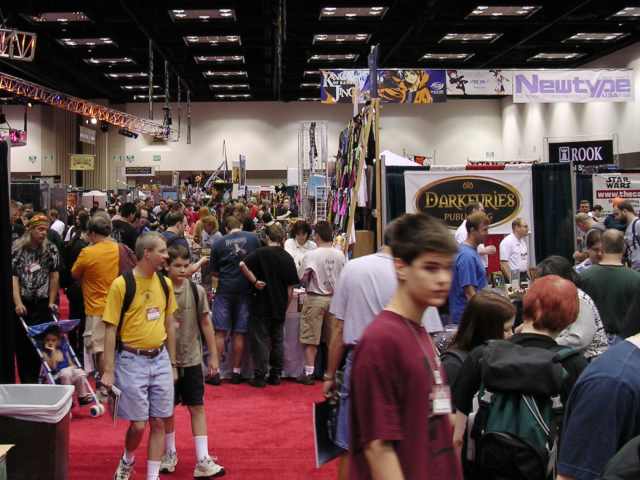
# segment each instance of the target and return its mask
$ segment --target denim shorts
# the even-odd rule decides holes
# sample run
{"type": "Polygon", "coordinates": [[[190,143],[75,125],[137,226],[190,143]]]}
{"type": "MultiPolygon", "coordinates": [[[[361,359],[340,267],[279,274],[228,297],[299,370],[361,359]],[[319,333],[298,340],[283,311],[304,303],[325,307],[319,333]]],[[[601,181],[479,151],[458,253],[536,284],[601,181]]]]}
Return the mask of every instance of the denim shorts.
{"type": "Polygon", "coordinates": [[[174,402],[174,385],[172,368],[167,349],[163,348],[163,352],[152,358],[124,351],[118,352],[115,363],[115,384],[122,391],[118,409],[118,416],[123,419],[131,421],[147,421],[149,417],[166,418],[173,416],[174,402]]]}
{"type": "Polygon", "coordinates": [[[250,297],[248,293],[246,294],[216,294],[213,303],[213,316],[214,326],[216,330],[243,334],[247,333],[250,313],[250,297]]]}
{"type": "Polygon", "coordinates": [[[347,355],[345,361],[343,377],[343,382],[339,391],[340,402],[339,404],[335,443],[339,447],[345,450],[349,450],[350,424],[350,380],[353,362],[354,347],[352,348],[347,355]]]}

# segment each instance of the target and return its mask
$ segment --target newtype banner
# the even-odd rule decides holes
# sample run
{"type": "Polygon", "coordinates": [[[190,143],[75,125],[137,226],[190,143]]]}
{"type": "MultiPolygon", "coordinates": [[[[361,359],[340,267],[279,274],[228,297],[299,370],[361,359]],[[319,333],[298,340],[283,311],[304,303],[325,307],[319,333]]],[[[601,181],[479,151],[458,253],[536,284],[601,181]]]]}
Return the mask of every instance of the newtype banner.
{"type": "Polygon", "coordinates": [[[528,166],[523,168],[504,170],[480,170],[450,169],[422,171],[408,171],[404,173],[405,183],[406,213],[414,213],[422,211],[442,220],[450,229],[455,230],[466,219],[465,206],[473,202],[481,202],[491,221],[489,234],[512,234],[512,220],[522,217],[533,231],[532,177],[531,168],[528,166]]]}
{"type": "Polygon", "coordinates": [[[453,70],[447,71],[447,96],[473,95],[494,96],[498,95],[503,96],[512,95],[513,91],[512,76],[512,72],[498,69],[484,70],[453,70]]]}
{"type": "MultiPolygon", "coordinates": [[[[402,103],[425,104],[446,102],[445,74],[444,70],[418,69],[379,69],[377,77],[378,95],[382,102],[389,103],[402,103]]],[[[360,92],[359,103],[363,103],[370,99],[370,71],[366,69],[334,69],[332,70],[322,70],[321,97],[322,103],[330,104],[343,103],[352,103],[353,91],[356,86],[360,92]]]]}
{"type": "Polygon", "coordinates": [[[636,211],[640,210],[640,173],[607,173],[603,174],[594,174],[592,179],[593,191],[593,205],[602,205],[604,213],[608,214],[613,212],[613,199],[619,197],[630,201],[633,205],[636,211]]]}
{"type": "Polygon", "coordinates": [[[593,102],[630,102],[634,100],[633,76],[632,70],[622,69],[618,70],[538,70],[516,71],[513,77],[513,103],[543,103],[566,102],[580,103],[593,102]]]}

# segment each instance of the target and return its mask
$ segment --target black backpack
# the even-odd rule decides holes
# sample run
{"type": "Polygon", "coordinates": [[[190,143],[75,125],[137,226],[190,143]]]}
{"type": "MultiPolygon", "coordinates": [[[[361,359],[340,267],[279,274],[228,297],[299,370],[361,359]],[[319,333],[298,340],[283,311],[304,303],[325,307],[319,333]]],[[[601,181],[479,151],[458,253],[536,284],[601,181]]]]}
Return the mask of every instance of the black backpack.
{"type": "Polygon", "coordinates": [[[489,341],[481,361],[482,380],[478,396],[480,405],[471,431],[471,437],[475,444],[475,458],[474,467],[482,473],[484,479],[541,480],[554,478],[560,431],[564,410],[560,393],[568,375],[561,362],[578,352],[567,347],[555,350],[533,347],[526,347],[504,340],[489,341]]]}

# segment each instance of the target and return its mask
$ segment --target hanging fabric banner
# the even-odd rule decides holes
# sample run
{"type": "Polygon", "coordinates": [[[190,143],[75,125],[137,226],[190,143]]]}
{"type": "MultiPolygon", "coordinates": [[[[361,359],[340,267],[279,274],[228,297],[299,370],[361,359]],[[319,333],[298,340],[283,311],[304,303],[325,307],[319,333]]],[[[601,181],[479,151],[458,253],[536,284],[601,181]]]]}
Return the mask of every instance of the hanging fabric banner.
{"type": "Polygon", "coordinates": [[[442,220],[450,229],[455,230],[466,219],[465,208],[471,202],[481,202],[491,221],[490,234],[508,234],[512,232],[511,222],[518,217],[523,218],[533,231],[532,176],[530,167],[504,170],[469,171],[462,167],[458,169],[434,169],[427,171],[408,171],[404,173],[405,183],[406,213],[413,213],[422,211],[442,220]]]}
{"type": "MultiPolygon", "coordinates": [[[[446,102],[445,75],[445,70],[417,69],[379,69],[377,76],[378,95],[383,103],[404,103],[425,104],[446,102]]],[[[364,103],[370,99],[370,71],[365,69],[334,69],[332,70],[322,70],[321,101],[326,104],[347,103],[352,103],[353,90],[356,86],[360,94],[359,103],[364,103]]]]}
{"type": "Polygon", "coordinates": [[[637,213],[640,208],[640,173],[606,173],[604,174],[594,174],[592,183],[593,187],[593,204],[601,205],[605,214],[613,213],[613,199],[619,197],[632,203],[637,213]]]}
{"type": "Polygon", "coordinates": [[[490,70],[447,70],[446,87],[448,96],[473,95],[489,95],[493,96],[497,95],[501,96],[512,95],[513,91],[512,76],[512,72],[498,69],[490,70]]]}
{"type": "Polygon", "coordinates": [[[618,70],[540,70],[518,71],[514,73],[513,103],[544,103],[567,102],[581,103],[592,102],[629,102],[634,100],[633,71],[628,69],[618,70]]]}

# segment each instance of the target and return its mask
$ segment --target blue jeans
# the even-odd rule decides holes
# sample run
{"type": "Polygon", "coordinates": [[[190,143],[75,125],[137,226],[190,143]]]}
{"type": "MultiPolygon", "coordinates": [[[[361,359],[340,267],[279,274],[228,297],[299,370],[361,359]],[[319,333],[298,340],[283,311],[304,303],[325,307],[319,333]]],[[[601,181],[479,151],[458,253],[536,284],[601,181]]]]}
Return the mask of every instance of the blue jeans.
{"type": "Polygon", "coordinates": [[[213,303],[213,321],[216,330],[243,334],[247,333],[250,313],[249,304],[249,294],[216,294],[213,303]]]}
{"type": "Polygon", "coordinates": [[[340,402],[338,411],[338,415],[335,444],[339,447],[345,450],[349,450],[350,424],[350,380],[353,362],[353,355],[355,350],[353,347],[346,356],[343,377],[343,381],[339,393],[340,402]]]}
{"type": "Polygon", "coordinates": [[[118,352],[115,362],[115,384],[122,391],[118,409],[118,416],[128,421],[147,421],[149,417],[162,418],[172,417],[174,406],[174,385],[172,368],[167,349],[163,348],[162,352],[152,358],[124,351],[118,352]]]}

